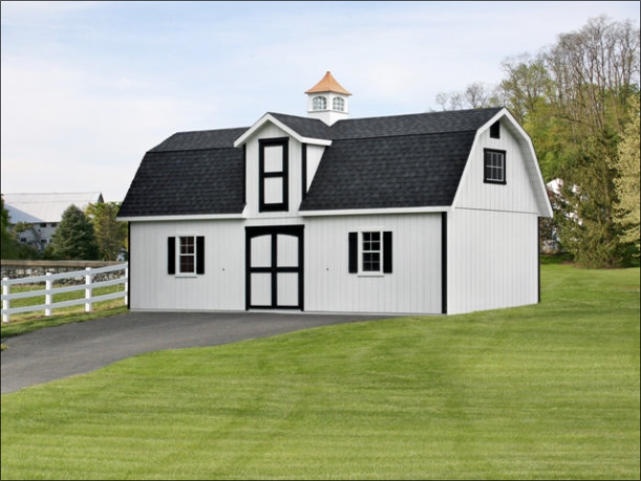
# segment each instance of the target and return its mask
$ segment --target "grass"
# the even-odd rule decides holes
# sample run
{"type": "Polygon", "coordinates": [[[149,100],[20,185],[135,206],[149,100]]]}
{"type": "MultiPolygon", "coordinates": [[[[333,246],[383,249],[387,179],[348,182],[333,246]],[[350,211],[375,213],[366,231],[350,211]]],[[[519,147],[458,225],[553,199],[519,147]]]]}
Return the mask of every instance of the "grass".
{"type": "Polygon", "coordinates": [[[543,301],[542,305],[448,317],[403,318],[326,327],[216,347],[156,352],[127,359],[95,372],[34,387],[2,396],[1,479],[76,478],[127,479],[261,478],[372,479],[444,478],[453,479],[507,478],[530,479],[640,479],[639,269],[593,271],[549,264],[542,269],[543,301]]]}
{"type": "MultiPolygon", "coordinates": [[[[84,305],[73,306],[55,309],[51,317],[44,317],[44,311],[36,311],[11,315],[11,322],[1,324],[0,329],[0,337],[4,339],[46,327],[50,327],[73,322],[79,322],[126,312],[127,308],[123,304],[123,299],[115,299],[93,303],[91,313],[84,313],[84,305]]],[[[11,300],[11,307],[18,307],[45,304],[45,295],[27,298],[11,300]]],[[[84,298],[84,289],[81,290],[53,295],[53,303],[75,299],[84,298]]],[[[92,296],[98,296],[124,290],[124,285],[101,287],[93,289],[92,296]]],[[[12,286],[11,293],[44,289],[44,284],[36,285],[12,286]]]]}

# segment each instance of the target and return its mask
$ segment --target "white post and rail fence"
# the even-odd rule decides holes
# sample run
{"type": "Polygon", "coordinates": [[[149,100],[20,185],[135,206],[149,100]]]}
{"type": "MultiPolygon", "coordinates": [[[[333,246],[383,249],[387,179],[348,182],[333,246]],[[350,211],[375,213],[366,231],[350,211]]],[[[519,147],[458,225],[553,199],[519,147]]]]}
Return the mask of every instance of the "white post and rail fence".
{"type": "Polygon", "coordinates": [[[45,310],[45,316],[52,316],[54,309],[84,304],[86,312],[91,312],[93,303],[115,299],[124,298],[124,304],[127,305],[128,299],[128,263],[97,268],[88,267],[83,270],[53,274],[48,272],[43,276],[30,277],[15,279],[10,279],[6,277],[2,279],[2,322],[9,322],[12,314],[45,310]],[[11,301],[15,299],[21,299],[41,296],[45,295],[45,303],[43,304],[11,308],[11,301]],[[84,290],[85,294],[84,298],[53,303],[53,294],[84,290]],[[34,290],[11,293],[11,286],[23,284],[30,285],[45,282],[45,290],[34,290]],[[82,284],[53,288],[53,282],[62,279],[77,278],[82,276],[86,281],[82,284]],[[124,284],[124,289],[117,292],[96,296],[92,296],[93,289],[103,287],[111,286],[124,284]],[[99,274],[113,273],[111,272],[123,271],[123,275],[119,278],[93,282],[94,277],[99,274]]]}

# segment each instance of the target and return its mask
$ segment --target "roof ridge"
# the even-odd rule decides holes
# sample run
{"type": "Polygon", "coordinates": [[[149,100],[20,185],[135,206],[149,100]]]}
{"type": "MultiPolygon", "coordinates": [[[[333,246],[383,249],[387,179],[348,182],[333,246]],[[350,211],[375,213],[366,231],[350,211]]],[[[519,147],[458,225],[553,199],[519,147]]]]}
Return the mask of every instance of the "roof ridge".
{"type": "Polygon", "coordinates": [[[395,117],[405,117],[410,116],[429,115],[451,113],[460,113],[480,111],[495,110],[500,110],[507,107],[501,106],[499,107],[493,107],[477,108],[454,110],[449,110],[429,112],[420,112],[404,114],[384,115],[368,117],[363,117],[340,119],[335,122],[330,128],[342,122],[347,122],[359,120],[364,120],[379,119],[395,117]]]}
{"type": "Polygon", "coordinates": [[[170,137],[174,135],[180,134],[193,133],[214,132],[226,131],[231,130],[249,129],[251,127],[246,127],[242,126],[244,127],[231,127],[229,128],[211,129],[196,130],[182,131],[174,132],[174,133],[170,135],[170,137]]]}
{"type": "Polygon", "coordinates": [[[373,135],[361,137],[352,137],[336,138],[332,139],[333,142],[337,142],[349,140],[374,139],[379,139],[393,137],[425,136],[434,135],[445,134],[466,133],[475,132],[479,129],[465,129],[463,130],[450,130],[434,132],[402,133],[404,134],[391,134],[373,135]]]}
{"type": "Polygon", "coordinates": [[[145,152],[145,156],[148,153],[157,153],[180,152],[196,152],[201,151],[224,150],[237,150],[237,148],[232,145],[229,146],[221,147],[192,148],[187,148],[167,150],[161,149],[163,150],[154,150],[157,146],[145,152]]]}

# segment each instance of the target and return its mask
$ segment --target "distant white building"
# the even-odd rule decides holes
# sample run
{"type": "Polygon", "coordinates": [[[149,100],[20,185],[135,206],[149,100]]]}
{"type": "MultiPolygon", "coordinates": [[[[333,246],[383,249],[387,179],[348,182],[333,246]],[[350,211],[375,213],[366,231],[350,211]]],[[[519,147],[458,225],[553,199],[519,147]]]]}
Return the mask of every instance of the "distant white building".
{"type": "Polygon", "coordinates": [[[51,238],[62,218],[63,213],[71,204],[84,211],[90,203],[104,203],[103,195],[99,192],[85,192],[83,193],[25,193],[3,194],[4,204],[9,214],[9,224],[14,225],[20,222],[30,224],[31,228],[18,234],[19,242],[31,245],[42,251],[51,242],[51,238]]]}

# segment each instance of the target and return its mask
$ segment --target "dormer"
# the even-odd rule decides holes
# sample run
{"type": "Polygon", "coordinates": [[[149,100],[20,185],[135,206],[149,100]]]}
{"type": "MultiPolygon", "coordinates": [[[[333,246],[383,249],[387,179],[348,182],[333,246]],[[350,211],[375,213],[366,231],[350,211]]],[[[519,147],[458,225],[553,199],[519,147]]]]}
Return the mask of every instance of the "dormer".
{"type": "Polygon", "coordinates": [[[320,119],[327,125],[331,125],[337,121],[348,117],[348,97],[352,95],[339,84],[328,70],[323,78],[315,85],[306,91],[308,98],[308,113],[309,117],[320,119]]]}

